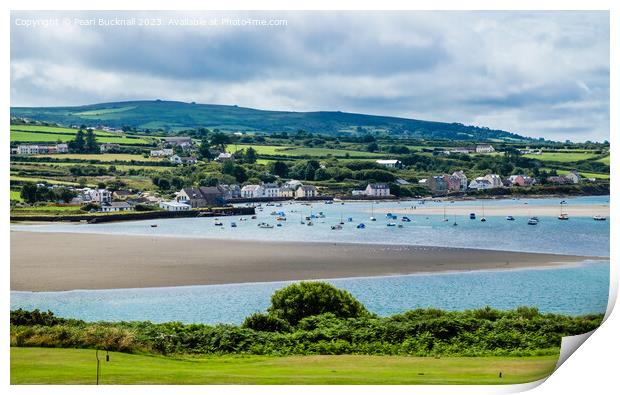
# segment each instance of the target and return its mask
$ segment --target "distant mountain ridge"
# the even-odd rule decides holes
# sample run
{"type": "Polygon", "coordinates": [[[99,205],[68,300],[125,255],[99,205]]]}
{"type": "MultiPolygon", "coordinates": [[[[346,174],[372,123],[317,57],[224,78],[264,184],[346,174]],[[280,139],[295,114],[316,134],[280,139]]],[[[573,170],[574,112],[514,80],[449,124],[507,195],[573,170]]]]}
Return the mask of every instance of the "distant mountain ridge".
{"type": "Polygon", "coordinates": [[[216,128],[226,131],[259,132],[293,132],[301,129],[311,132],[331,134],[356,134],[368,132],[385,132],[397,137],[486,141],[491,140],[514,141],[524,141],[532,139],[505,131],[453,123],[437,122],[395,117],[350,113],[335,111],[303,112],[271,111],[225,105],[202,104],[157,100],[141,101],[113,102],[71,107],[11,107],[11,116],[68,125],[82,125],[93,126],[102,125],[119,128],[123,126],[129,126],[143,130],[169,132],[202,127],[211,129],[216,128]]]}

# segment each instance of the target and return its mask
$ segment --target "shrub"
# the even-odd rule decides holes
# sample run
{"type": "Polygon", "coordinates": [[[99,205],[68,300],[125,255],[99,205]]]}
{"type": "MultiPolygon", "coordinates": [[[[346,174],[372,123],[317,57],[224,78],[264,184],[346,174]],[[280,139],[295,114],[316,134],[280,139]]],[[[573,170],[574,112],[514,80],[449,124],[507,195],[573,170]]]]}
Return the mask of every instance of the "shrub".
{"type": "Polygon", "coordinates": [[[288,332],[291,328],[288,322],[280,318],[270,314],[260,313],[256,313],[247,317],[243,322],[242,327],[264,332],[288,332]]]}
{"type": "Polygon", "coordinates": [[[332,285],[324,282],[299,282],[301,283],[292,284],[275,292],[271,299],[271,305],[267,311],[285,320],[293,325],[297,324],[300,320],[306,317],[327,313],[333,313],[336,317],[343,318],[358,317],[369,314],[366,308],[348,292],[343,290],[338,289],[332,285]]]}

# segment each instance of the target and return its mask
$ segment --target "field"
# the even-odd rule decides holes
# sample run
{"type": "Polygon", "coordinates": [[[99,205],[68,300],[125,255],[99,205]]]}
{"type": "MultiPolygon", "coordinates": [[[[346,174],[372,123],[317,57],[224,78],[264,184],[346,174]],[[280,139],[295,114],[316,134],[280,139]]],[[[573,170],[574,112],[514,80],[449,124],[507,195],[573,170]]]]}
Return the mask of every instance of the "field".
{"type": "MultiPolygon", "coordinates": [[[[55,143],[60,141],[65,143],[74,139],[77,130],[70,128],[30,125],[11,125],[10,130],[10,139],[12,142],[55,143]]],[[[94,132],[99,143],[114,143],[122,145],[140,145],[151,144],[147,140],[139,137],[122,135],[98,130],[94,132]]]]}
{"type": "Polygon", "coordinates": [[[293,157],[300,156],[310,156],[323,157],[327,156],[340,157],[344,157],[348,155],[350,157],[377,157],[386,156],[383,154],[373,153],[367,152],[343,149],[313,148],[286,146],[264,145],[253,145],[239,144],[237,145],[230,145],[226,148],[228,152],[234,152],[235,149],[240,150],[251,147],[255,149],[258,155],[285,156],[289,156],[293,157]]]}
{"type": "MultiPolygon", "coordinates": [[[[593,178],[598,179],[603,179],[607,180],[610,179],[610,174],[599,173],[581,172],[580,170],[579,174],[583,177],[593,178]]],[[[569,173],[569,171],[567,170],[557,169],[553,169],[554,170],[556,171],[558,175],[564,175],[569,173]]],[[[542,168],[540,169],[548,172],[553,170],[549,168],[542,168]]]]}
{"type": "Polygon", "coordinates": [[[544,161],[562,162],[565,163],[573,162],[591,159],[597,155],[593,153],[575,152],[544,152],[539,155],[531,154],[523,155],[524,157],[544,161]]]}
{"type": "Polygon", "coordinates": [[[20,191],[10,190],[10,200],[11,200],[20,202],[24,200],[21,197],[21,193],[20,191]]]}
{"type": "Polygon", "coordinates": [[[606,165],[610,165],[610,155],[607,155],[607,156],[597,160],[597,162],[600,162],[606,164],[606,165]]]}
{"type": "Polygon", "coordinates": [[[57,180],[47,178],[39,177],[25,177],[10,175],[10,181],[35,182],[33,183],[44,183],[60,185],[78,186],[80,184],[76,182],[57,180]]]}
{"type": "Polygon", "coordinates": [[[102,162],[109,162],[118,161],[129,162],[133,161],[144,162],[160,162],[165,161],[165,159],[153,157],[145,157],[141,155],[131,154],[63,154],[47,155],[44,154],[40,155],[34,155],[34,157],[45,158],[51,158],[59,160],[69,159],[86,160],[84,161],[95,160],[102,162]]]}
{"type": "MultiPolygon", "coordinates": [[[[100,351],[101,369],[100,384],[510,384],[534,381],[548,376],[554,369],[558,356],[530,357],[481,357],[477,358],[457,357],[432,358],[428,357],[368,356],[358,355],[270,357],[257,356],[180,357],[174,358],[110,352],[110,362],[105,362],[105,352],[100,351]]],[[[96,361],[95,350],[38,348],[20,348],[12,347],[10,361],[11,365],[10,384],[95,384],[96,361]]]]}

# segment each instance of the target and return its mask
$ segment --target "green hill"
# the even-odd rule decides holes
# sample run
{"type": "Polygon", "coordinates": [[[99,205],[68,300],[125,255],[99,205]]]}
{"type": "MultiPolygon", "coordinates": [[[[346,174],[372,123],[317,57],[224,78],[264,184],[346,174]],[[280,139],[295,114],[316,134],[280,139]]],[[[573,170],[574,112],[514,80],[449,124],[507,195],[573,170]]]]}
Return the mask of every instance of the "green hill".
{"type": "Polygon", "coordinates": [[[527,140],[527,138],[504,131],[465,125],[458,123],[446,123],[403,118],[339,112],[293,112],[260,110],[235,106],[202,104],[155,100],[107,103],[73,107],[12,107],[10,116],[57,123],[63,125],[84,125],[93,126],[102,125],[114,127],[130,126],[141,130],[160,131],[175,131],[200,127],[217,128],[226,131],[265,132],[292,132],[301,129],[311,132],[334,134],[344,133],[351,134],[370,132],[385,132],[395,136],[432,139],[483,140],[527,140]]]}

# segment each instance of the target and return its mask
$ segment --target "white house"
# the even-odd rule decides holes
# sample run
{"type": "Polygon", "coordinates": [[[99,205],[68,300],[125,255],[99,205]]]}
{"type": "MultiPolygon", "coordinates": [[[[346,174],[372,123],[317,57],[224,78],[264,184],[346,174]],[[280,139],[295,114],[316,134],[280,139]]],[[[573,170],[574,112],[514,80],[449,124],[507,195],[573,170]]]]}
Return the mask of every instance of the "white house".
{"type": "Polygon", "coordinates": [[[484,177],[478,177],[471,181],[468,188],[478,190],[489,189],[493,188],[493,187],[490,181],[484,177]]]}
{"type": "Polygon", "coordinates": [[[192,146],[192,141],[191,137],[181,136],[179,137],[168,137],[164,138],[164,142],[169,145],[178,146],[182,148],[187,148],[192,146]]]}
{"type": "Polygon", "coordinates": [[[368,184],[365,190],[365,195],[370,196],[388,196],[390,195],[390,191],[389,187],[385,184],[368,184]]]}
{"type": "Polygon", "coordinates": [[[352,190],[351,192],[352,196],[364,196],[365,194],[365,190],[352,190]]]}
{"type": "Polygon", "coordinates": [[[292,179],[284,183],[283,187],[290,188],[294,190],[295,190],[300,186],[302,185],[302,181],[292,179]]]}
{"type": "Polygon", "coordinates": [[[495,152],[495,150],[492,145],[488,144],[481,144],[476,146],[476,153],[481,153],[485,154],[487,153],[491,153],[495,152]]]}
{"type": "Polygon", "coordinates": [[[120,148],[120,145],[119,144],[111,143],[103,143],[99,145],[99,149],[101,153],[103,153],[118,149],[120,148]]]}
{"type": "Polygon", "coordinates": [[[487,180],[488,180],[491,185],[491,188],[498,188],[503,186],[503,184],[502,180],[500,176],[496,174],[488,174],[483,177],[487,180]]]}
{"type": "Polygon", "coordinates": [[[171,156],[174,154],[173,149],[169,148],[163,148],[165,149],[155,150],[151,150],[150,152],[150,156],[153,157],[166,157],[171,156]]]}
{"type": "Polygon", "coordinates": [[[272,198],[275,197],[280,197],[280,187],[275,183],[265,183],[262,185],[263,193],[263,197],[268,197],[272,198]]]}
{"type": "Polygon", "coordinates": [[[263,197],[263,190],[262,186],[258,185],[247,185],[242,188],[241,189],[241,197],[244,198],[254,198],[263,197]]]}
{"type": "Polygon", "coordinates": [[[233,155],[231,153],[223,152],[222,152],[214,159],[215,161],[220,162],[227,160],[231,160],[233,159],[233,155]]]}
{"type": "Polygon", "coordinates": [[[185,203],[173,200],[174,201],[162,202],[159,203],[159,207],[167,211],[188,211],[192,208],[191,207],[190,205],[185,203]]]}
{"type": "Polygon", "coordinates": [[[110,202],[112,203],[103,204],[101,207],[101,211],[106,212],[130,211],[131,211],[135,210],[134,209],[129,203],[125,202],[110,202]]]}
{"type": "Polygon", "coordinates": [[[193,157],[180,157],[179,155],[175,154],[176,155],[172,155],[169,159],[172,163],[177,164],[193,164],[197,163],[197,159],[193,157]]]}
{"type": "Polygon", "coordinates": [[[392,159],[388,160],[380,159],[381,160],[376,160],[376,163],[386,167],[393,168],[398,168],[402,167],[402,163],[400,160],[392,159]]]}
{"type": "Polygon", "coordinates": [[[90,189],[85,191],[90,197],[90,201],[94,202],[103,206],[103,205],[108,204],[112,202],[112,193],[106,189],[90,189]]]}
{"type": "Polygon", "coordinates": [[[576,184],[580,183],[582,177],[581,177],[577,171],[574,170],[568,173],[569,174],[564,175],[565,178],[569,180],[573,183],[576,184]]]}

